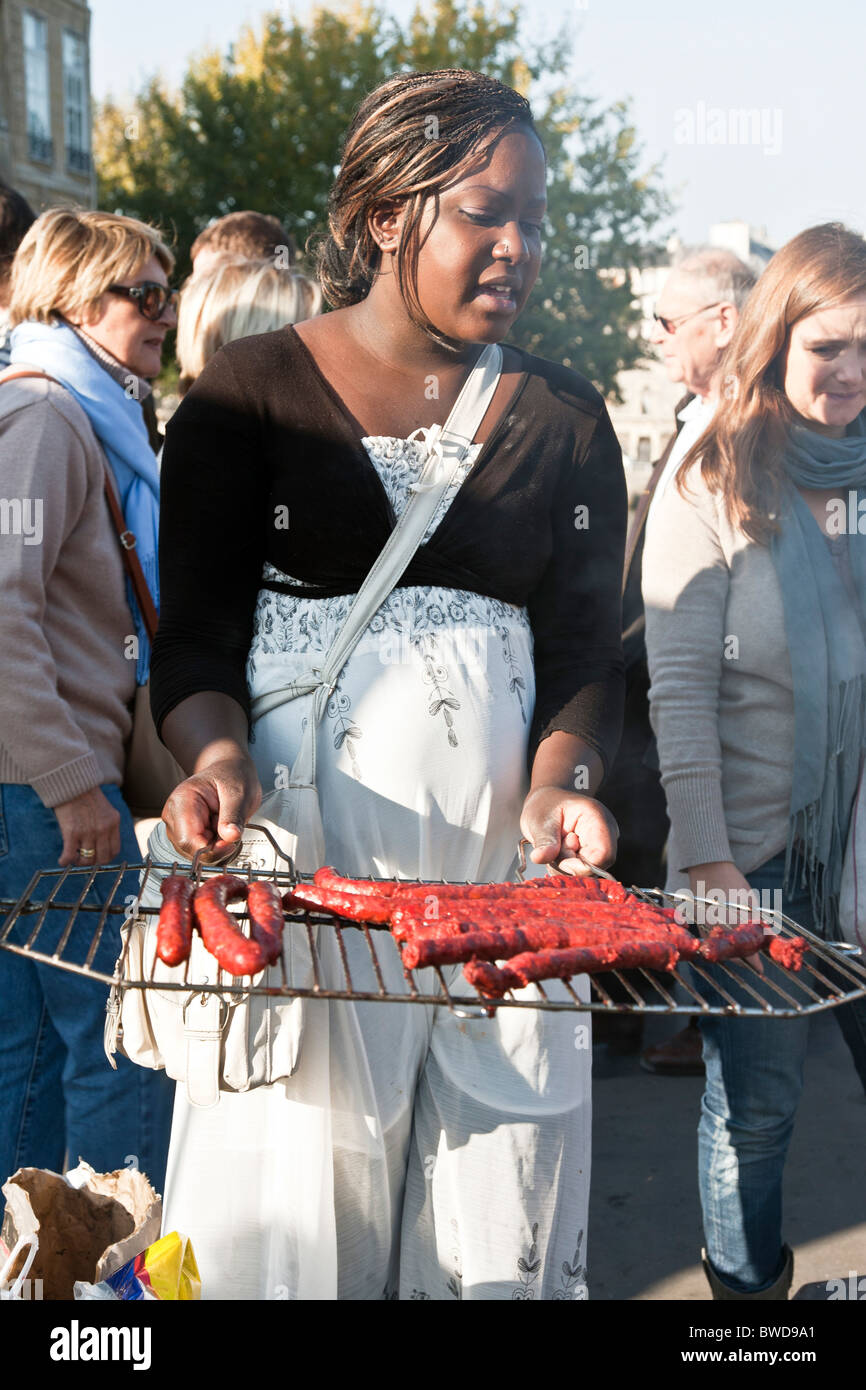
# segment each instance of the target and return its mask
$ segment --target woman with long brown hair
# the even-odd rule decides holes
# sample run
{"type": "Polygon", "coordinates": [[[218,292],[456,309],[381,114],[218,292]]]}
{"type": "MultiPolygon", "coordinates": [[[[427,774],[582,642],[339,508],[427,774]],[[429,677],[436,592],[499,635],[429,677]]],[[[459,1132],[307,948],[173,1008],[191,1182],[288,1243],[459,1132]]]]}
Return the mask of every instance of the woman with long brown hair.
{"type": "MultiPolygon", "coordinates": [[[[671,823],[668,887],[730,898],[753,889],[773,893],[787,915],[832,939],[838,935],[842,867],[866,737],[866,536],[848,525],[849,493],[866,487],[866,241],[840,225],[828,224],[803,231],[774,256],[751,294],[726,357],[723,395],[712,423],[684,461],[673,486],[650,516],[643,570],[653,720],[671,823]]],[[[707,1078],[699,1131],[700,1173],[708,1277],[715,1298],[785,1299],[792,1279],[792,1256],[781,1235],[781,1193],[784,1162],[802,1087],[808,1020],[708,1020],[701,1021],[707,1078]]],[[[857,1003],[834,1011],[866,1085],[866,1008],[857,1003]]]]}
{"type": "MultiPolygon", "coordinates": [[[[165,805],[166,830],[181,855],[230,850],[267,789],[292,766],[304,733],[297,691],[319,682],[324,700],[314,755],[327,861],[346,873],[478,881],[510,878],[521,828],[539,865],[558,861],[570,872],[612,860],[616,828],[592,794],[617,746],[622,698],[618,589],[626,512],[620,452],[600,395],[579,374],[500,344],[526,302],[540,267],[546,164],[527,101],[509,87],[473,71],[402,73],[364,100],[347,135],[318,272],[333,313],[221,348],[192,387],[167,430],[161,539],[162,618],[154,656],[153,707],[165,741],[191,774],[165,805]],[[412,507],[430,457],[454,444],[443,426],[484,360],[496,363],[487,412],[458,449],[458,465],[416,551],[333,682],[321,680],[329,651],[373,565],[412,507]]],[[[195,1111],[181,1095],[175,1113],[166,1204],[169,1222],[191,1235],[210,1296],[369,1299],[571,1299],[584,1297],[589,1147],[589,1031],[572,1016],[504,1008],[493,1018],[456,1019],[446,1008],[338,1001],[308,1004],[297,1069],[283,1079],[195,1111]]],[[[374,987],[365,945],[353,932],[347,946],[357,988],[374,987]]],[[[394,990],[405,988],[397,949],[389,939],[378,948],[394,990]]]]}

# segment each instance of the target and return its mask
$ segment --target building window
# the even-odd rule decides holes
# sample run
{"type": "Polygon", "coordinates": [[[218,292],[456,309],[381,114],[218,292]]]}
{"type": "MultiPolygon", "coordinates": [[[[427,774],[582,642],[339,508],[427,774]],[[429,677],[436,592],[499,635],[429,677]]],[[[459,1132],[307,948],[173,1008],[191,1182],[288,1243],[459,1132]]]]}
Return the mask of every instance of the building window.
{"type": "Polygon", "coordinates": [[[51,124],[47,25],[44,19],[28,11],[24,11],[23,22],[27,132],[30,159],[37,163],[53,164],[53,142],[51,138],[51,124]]]}
{"type": "Polygon", "coordinates": [[[637,461],[642,463],[651,462],[651,439],[647,436],[641,436],[638,438],[637,457],[637,461]]]}
{"type": "Polygon", "coordinates": [[[85,40],[81,35],[64,29],[62,50],[63,66],[65,142],[67,166],[72,171],[87,174],[90,170],[90,130],[87,75],[87,49],[85,40]]]}

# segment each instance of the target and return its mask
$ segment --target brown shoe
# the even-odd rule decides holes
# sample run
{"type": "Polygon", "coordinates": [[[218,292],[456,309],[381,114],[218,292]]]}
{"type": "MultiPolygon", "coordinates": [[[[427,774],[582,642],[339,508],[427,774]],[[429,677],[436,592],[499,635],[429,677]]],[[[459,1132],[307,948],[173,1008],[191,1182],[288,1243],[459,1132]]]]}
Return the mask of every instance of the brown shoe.
{"type": "Polygon", "coordinates": [[[646,1049],[640,1057],[640,1064],[643,1069],[653,1074],[675,1076],[704,1074],[704,1065],[702,1057],[702,1039],[696,1020],[691,1020],[686,1027],[665,1043],[646,1049]]]}

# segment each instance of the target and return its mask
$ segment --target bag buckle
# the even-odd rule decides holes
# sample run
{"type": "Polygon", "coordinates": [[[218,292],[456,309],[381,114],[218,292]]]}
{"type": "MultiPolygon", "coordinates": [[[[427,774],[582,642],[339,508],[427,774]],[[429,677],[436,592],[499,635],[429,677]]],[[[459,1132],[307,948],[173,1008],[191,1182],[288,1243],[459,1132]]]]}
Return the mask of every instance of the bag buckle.
{"type": "Polygon", "coordinates": [[[119,540],[124,549],[128,551],[136,547],[137,542],[135,534],[131,530],[127,529],[119,534],[119,540]]]}
{"type": "MultiPolygon", "coordinates": [[[[201,1007],[208,1007],[214,996],[215,991],[209,990],[197,990],[192,993],[182,1006],[182,1017],[186,1031],[200,1035],[207,1034],[220,1035],[225,1032],[226,1026],[229,1020],[230,1006],[228,1002],[224,997],[220,996],[218,1000],[219,1009],[218,1020],[215,1027],[196,1027],[195,1015],[188,1016],[187,1010],[193,1008],[196,1003],[201,1007]]],[[[242,1001],[246,996],[239,996],[238,1003],[242,1001]]]]}

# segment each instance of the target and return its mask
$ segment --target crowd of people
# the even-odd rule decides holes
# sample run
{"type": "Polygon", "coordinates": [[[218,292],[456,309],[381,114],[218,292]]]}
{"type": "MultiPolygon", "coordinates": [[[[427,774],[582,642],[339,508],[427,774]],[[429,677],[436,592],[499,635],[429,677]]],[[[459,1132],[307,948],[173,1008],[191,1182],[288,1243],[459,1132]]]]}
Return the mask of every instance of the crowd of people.
{"type": "MultiPolygon", "coordinates": [[[[174,255],[157,229],[121,215],[57,207],[36,215],[12,189],[0,193],[0,491],[38,524],[0,535],[0,899],[16,899],[40,869],[138,860],[126,757],[142,704],[179,770],[160,817],[177,856],[225,856],[306,737],[313,737],[326,860],[348,874],[488,881],[512,878],[519,837],[531,841],[531,873],[611,871],[625,883],[723,894],[777,889],[786,914],[829,939],[838,938],[841,882],[866,745],[866,537],[830,526],[833,503],[866,486],[866,240],[836,223],[805,229],[759,275],[728,251],[695,247],[677,258],[658,300],[652,340],[683,392],[672,437],[629,521],[620,449],[601,396],[581,374],[507,343],[541,267],[546,163],[527,100],[479,72],[450,70],[396,76],[365,98],[348,130],[313,271],[276,217],[242,211],[214,220],[191,246],[192,275],[173,289],[174,255]],[[321,672],[351,619],[353,599],[418,508],[419,482],[469,395],[483,401],[421,538],[406,546],[391,587],[332,682],[321,672]],[[181,402],[161,439],[152,400],[167,334],[176,328],[181,402]],[[131,532],[147,594],[143,603],[123,551],[131,532]],[[398,633],[404,659],[383,662],[375,637],[398,633]],[[321,694],[313,730],[299,689],[321,694]],[[441,138],[423,135],[432,112],[441,138]]],[[[526,1008],[468,1021],[436,1007],[317,1001],[306,1013],[298,1065],[279,1080],[198,1108],[160,1072],[104,1059],[104,990],[77,976],[0,950],[0,1181],[22,1166],[116,1168],[134,1159],[164,1195],[165,1226],[191,1235],[209,1297],[504,1299],[584,1297],[591,1138],[589,1050],[575,1047],[574,1015],[526,1008]]],[[[715,1299],[786,1299],[794,1258],[783,1237],[781,1178],[802,1084],[808,1020],[705,1018],[642,1058],[649,1071],[706,1073],[698,1135],[708,1288],[715,1299]]],[[[866,1001],[833,1010],[866,1088],[866,1001]]],[[[107,926],[96,961],[111,973],[119,937],[107,926]]],[[[384,971],[402,979],[398,949],[389,939],[384,971]]]]}

